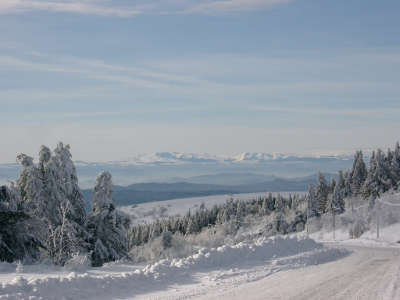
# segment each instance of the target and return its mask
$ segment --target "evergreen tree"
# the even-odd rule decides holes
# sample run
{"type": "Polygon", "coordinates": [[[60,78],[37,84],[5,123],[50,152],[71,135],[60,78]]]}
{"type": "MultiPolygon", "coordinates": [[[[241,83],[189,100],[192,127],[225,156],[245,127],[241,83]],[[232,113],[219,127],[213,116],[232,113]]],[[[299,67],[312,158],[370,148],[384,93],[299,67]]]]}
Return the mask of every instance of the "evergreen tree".
{"type": "MultiPolygon", "coordinates": [[[[127,229],[129,228],[130,219],[120,212],[116,210],[112,198],[112,181],[111,174],[107,172],[102,172],[97,178],[94,190],[93,207],[92,213],[89,215],[87,227],[90,235],[91,252],[92,266],[101,266],[104,262],[113,261],[123,258],[127,254],[128,248],[127,229]]],[[[141,236],[142,241],[148,240],[148,237],[141,236]]],[[[141,233],[143,236],[143,229],[141,233]]]]}
{"type": "Polygon", "coordinates": [[[313,217],[318,216],[320,215],[318,199],[317,198],[316,190],[315,186],[311,184],[309,187],[308,196],[308,217],[313,217]]]}
{"type": "Polygon", "coordinates": [[[377,177],[379,180],[379,187],[380,193],[383,193],[387,191],[393,187],[390,168],[390,163],[382,150],[378,149],[376,155],[376,167],[377,177]]]}
{"type": "Polygon", "coordinates": [[[34,235],[36,231],[35,225],[28,214],[23,211],[21,192],[12,182],[9,186],[0,186],[0,261],[12,262],[18,260],[25,262],[34,262],[40,258],[40,249],[42,245],[38,239],[34,235]]]}
{"type": "Polygon", "coordinates": [[[50,256],[56,264],[62,265],[75,254],[87,251],[87,243],[88,235],[85,227],[86,217],[85,205],[78,186],[78,181],[70,150],[69,144],[65,146],[60,142],[52,153],[47,147],[42,146],[39,155],[39,169],[42,175],[47,208],[46,218],[48,223],[48,238],[46,242],[50,256]]]}
{"type": "Polygon", "coordinates": [[[338,183],[335,187],[333,193],[331,197],[332,201],[332,203],[330,203],[330,209],[336,213],[339,214],[344,212],[345,210],[345,206],[344,197],[345,199],[344,193],[344,189],[338,183]]]}
{"type": "Polygon", "coordinates": [[[330,194],[333,193],[336,186],[336,182],[334,178],[332,178],[329,185],[329,192],[330,194]]]}
{"type": "Polygon", "coordinates": [[[329,192],[329,187],[326,181],[325,176],[321,173],[319,173],[318,180],[318,184],[316,190],[316,196],[318,204],[319,213],[322,214],[326,212],[329,192]]]}
{"type": "Polygon", "coordinates": [[[352,194],[356,196],[360,195],[362,187],[367,177],[367,169],[363,158],[363,154],[362,151],[357,151],[354,158],[353,167],[351,173],[351,186],[352,194]]]}
{"type": "Polygon", "coordinates": [[[22,171],[18,183],[24,204],[29,215],[37,219],[41,225],[41,229],[36,233],[39,238],[46,247],[48,255],[56,264],[63,265],[74,253],[86,251],[86,246],[87,234],[85,229],[86,213],[83,200],[80,193],[74,165],[71,159],[71,155],[69,151],[69,147],[59,143],[52,154],[48,147],[42,146],[39,153],[39,163],[37,167],[33,164],[33,159],[21,153],[17,158],[22,166],[22,171]]]}
{"type": "Polygon", "coordinates": [[[344,191],[345,197],[348,197],[352,195],[351,188],[351,173],[348,171],[346,171],[343,177],[344,177],[344,191]]]}
{"type": "Polygon", "coordinates": [[[47,208],[44,199],[43,186],[43,182],[39,171],[33,163],[33,158],[28,156],[24,154],[18,154],[17,159],[21,166],[21,171],[20,176],[17,182],[18,188],[20,189],[22,198],[22,202],[25,210],[35,216],[42,217],[44,212],[47,208]]]}
{"type": "Polygon", "coordinates": [[[71,217],[78,225],[83,226],[85,225],[86,217],[85,203],[84,201],[78,185],[78,180],[75,167],[72,158],[69,145],[64,145],[60,141],[54,151],[54,155],[58,165],[59,174],[59,178],[61,181],[60,187],[60,191],[67,200],[71,205],[72,209],[72,215],[71,217]]]}
{"type": "Polygon", "coordinates": [[[394,150],[393,153],[391,160],[389,160],[390,164],[391,177],[394,188],[398,188],[399,187],[400,179],[400,146],[398,142],[397,142],[394,150]]]}
{"type": "Polygon", "coordinates": [[[374,199],[378,197],[383,193],[387,191],[393,187],[392,183],[390,166],[384,153],[382,150],[378,149],[377,151],[372,153],[368,175],[363,187],[363,193],[365,198],[374,199]]]}

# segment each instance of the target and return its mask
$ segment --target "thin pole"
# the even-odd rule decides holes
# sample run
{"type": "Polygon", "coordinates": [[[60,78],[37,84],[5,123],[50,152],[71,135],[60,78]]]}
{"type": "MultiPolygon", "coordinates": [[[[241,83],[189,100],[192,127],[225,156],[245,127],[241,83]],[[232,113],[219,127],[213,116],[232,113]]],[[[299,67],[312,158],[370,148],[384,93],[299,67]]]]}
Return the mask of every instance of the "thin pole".
{"type": "Polygon", "coordinates": [[[307,208],[307,214],[306,229],[306,233],[308,239],[309,236],[309,230],[310,214],[310,198],[308,195],[307,208]]]}
{"type": "Polygon", "coordinates": [[[334,209],[332,209],[332,213],[333,221],[332,219],[333,223],[333,240],[335,240],[335,213],[334,209]]]}
{"type": "Polygon", "coordinates": [[[377,228],[377,239],[381,238],[380,237],[380,223],[379,225],[380,219],[379,217],[380,209],[379,201],[378,200],[376,204],[377,206],[376,218],[377,228]]]}

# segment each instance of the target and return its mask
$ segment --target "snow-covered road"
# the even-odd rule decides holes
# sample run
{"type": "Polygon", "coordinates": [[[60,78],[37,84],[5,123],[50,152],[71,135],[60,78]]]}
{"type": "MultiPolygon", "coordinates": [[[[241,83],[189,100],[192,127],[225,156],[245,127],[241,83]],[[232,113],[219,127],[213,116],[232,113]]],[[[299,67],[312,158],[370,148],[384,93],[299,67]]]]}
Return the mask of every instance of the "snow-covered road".
{"type": "MultiPolygon", "coordinates": [[[[231,300],[286,299],[306,300],[335,299],[361,299],[365,300],[392,299],[400,299],[400,248],[392,248],[356,246],[344,246],[353,252],[349,256],[335,261],[306,267],[284,270],[278,268],[280,272],[274,272],[274,268],[260,266],[246,270],[233,270],[223,273],[199,274],[198,281],[200,283],[191,286],[177,287],[171,290],[150,295],[143,295],[143,299],[166,299],[170,300],[177,299],[227,299],[231,300]]],[[[343,247],[342,245],[334,245],[338,247],[343,247]]]]}

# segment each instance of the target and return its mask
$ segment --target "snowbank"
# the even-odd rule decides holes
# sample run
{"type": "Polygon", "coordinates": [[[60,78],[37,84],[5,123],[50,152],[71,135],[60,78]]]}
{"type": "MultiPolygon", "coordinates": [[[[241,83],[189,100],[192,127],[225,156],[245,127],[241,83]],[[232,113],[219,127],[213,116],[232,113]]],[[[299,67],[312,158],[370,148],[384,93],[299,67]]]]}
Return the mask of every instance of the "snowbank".
{"type": "Polygon", "coordinates": [[[242,268],[246,269],[261,265],[269,265],[280,266],[280,269],[284,269],[323,263],[340,258],[348,253],[344,250],[325,247],[311,239],[294,236],[262,238],[248,244],[243,242],[233,246],[223,246],[218,248],[202,249],[193,255],[182,259],[166,259],[129,272],[113,272],[111,267],[96,269],[90,269],[85,273],[80,274],[72,272],[65,276],[27,279],[23,273],[14,273],[8,282],[3,282],[0,287],[0,299],[99,299],[106,299],[122,297],[128,297],[166,289],[173,285],[192,284],[195,280],[195,274],[232,268],[242,268]]]}

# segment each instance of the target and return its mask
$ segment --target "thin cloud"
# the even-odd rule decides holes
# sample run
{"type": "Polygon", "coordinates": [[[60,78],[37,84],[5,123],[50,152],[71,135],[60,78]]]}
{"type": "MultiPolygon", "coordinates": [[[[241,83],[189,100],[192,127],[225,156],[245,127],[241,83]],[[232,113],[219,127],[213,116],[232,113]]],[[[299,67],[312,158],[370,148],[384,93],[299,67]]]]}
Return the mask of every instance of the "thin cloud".
{"type": "Polygon", "coordinates": [[[211,14],[230,13],[263,9],[267,9],[277,5],[286,4],[295,0],[229,0],[225,1],[217,0],[182,0],[178,1],[174,0],[170,0],[158,1],[160,0],[146,1],[140,0],[134,2],[134,5],[121,5],[119,1],[90,0],[0,0],[0,14],[21,13],[33,11],[44,11],[58,13],[69,13],[104,16],[121,17],[132,17],[138,15],[154,15],[177,14],[211,14]]]}
{"type": "Polygon", "coordinates": [[[82,14],[103,16],[126,17],[136,16],[142,12],[134,7],[120,7],[108,6],[101,4],[103,1],[53,1],[42,1],[38,0],[34,1],[30,0],[2,0],[0,3],[0,14],[19,13],[30,11],[39,11],[58,12],[82,14]]]}
{"type": "Polygon", "coordinates": [[[329,108],[325,109],[321,108],[310,108],[288,107],[262,106],[256,106],[250,108],[255,111],[274,112],[286,113],[303,114],[308,114],[328,116],[334,116],[357,117],[362,117],[375,118],[379,117],[384,118],[391,114],[396,114],[396,115],[400,113],[400,108],[385,108],[363,109],[354,110],[344,109],[335,109],[329,108]]]}
{"type": "MultiPolygon", "coordinates": [[[[108,88],[116,90],[136,88],[149,95],[155,91],[163,91],[169,96],[187,97],[192,98],[195,94],[197,99],[226,99],[272,97],[276,98],[282,95],[306,95],[310,96],[329,93],[337,97],[351,93],[365,93],[379,91],[398,91],[400,87],[394,86],[392,82],[378,82],[362,79],[350,81],[334,78],[313,80],[312,78],[294,78],[293,80],[281,81],[270,80],[268,76],[254,81],[236,83],[215,79],[211,80],[207,74],[196,74],[196,70],[186,70],[182,72],[162,63],[156,72],[154,66],[149,68],[132,66],[125,66],[99,60],[65,57],[53,57],[40,53],[39,57],[35,55],[33,59],[15,57],[11,56],[0,56],[0,71],[8,71],[6,70],[68,74],[81,77],[96,82],[110,82],[108,88]]],[[[21,99],[13,92],[7,95],[7,99],[21,99]]],[[[236,71],[246,70],[242,63],[236,67],[236,71]]],[[[54,95],[55,100],[63,97],[60,95],[54,95]]],[[[34,95],[26,97],[38,99],[34,95]]],[[[272,65],[269,61],[267,65],[272,65]]]]}
{"type": "Polygon", "coordinates": [[[285,4],[294,1],[292,0],[230,0],[226,1],[208,1],[205,3],[201,3],[201,2],[190,7],[185,10],[186,13],[199,13],[208,14],[229,13],[245,11],[251,11],[268,8],[277,5],[285,4]]]}

